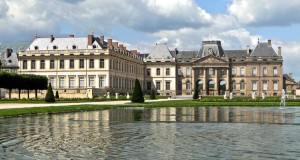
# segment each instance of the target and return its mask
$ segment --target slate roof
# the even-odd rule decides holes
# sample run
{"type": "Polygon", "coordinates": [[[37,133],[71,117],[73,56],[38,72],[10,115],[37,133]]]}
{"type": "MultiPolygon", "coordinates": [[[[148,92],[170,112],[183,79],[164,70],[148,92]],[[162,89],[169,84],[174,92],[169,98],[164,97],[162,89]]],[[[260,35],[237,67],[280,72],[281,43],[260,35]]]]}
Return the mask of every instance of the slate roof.
{"type": "Polygon", "coordinates": [[[149,54],[147,58],[172,58],[173,56],[168,48],[166,44],[156,44],[149,54]]]}
{"type": "Polygon", "coordinates": [[[247,55],[247,50],[224,50],[226,56],[230,58],[233,57],[248,57],[249,55],[248,53],[247,55]]]}
{"type": "Polygon", "coordinates": [[[292,82],[297,83],[296,81],[287,74],[283,74],[283,78],[287,80],[292,82]]]}
{"type": "Polygon", "coordinates": [[[52,42],[51,43],[50,38],[36,38],[32,43],[27,49],[27,51],[31,50],[35,50],[35,46],[39,47],[38,48],[38,50],[64,50],[68,48],[69,49],[73,49],[74,44],[76,47],[76,49],[93,49],[93,45],[96,45],[96,48],[102,49],[102,45],[101,47],[99,38],[95,37],[93,38],[95,39],[92,45],[88,45],[88,37],[70,37],[56,38],[56,36],[52,42]],[[54,49],[53,46],[57,46],[57,49],[54,49]]]}
{"type": "Polygon", "coordinates": [[[195,58],[197,58],[195,57],[200,58],[202,57],[196,57],[199,55],[199,51],[178,51],[178,55],[177,53],[176,58],[182,59],[195,58]]]}
{"type": "Polygon", "coordinates": [[[213,55],[217,56],[218,57],[223,57],[225,56],[224,51],[221,45],[221,41],[204,41],[202,42],[202,46],[201,48],[198,56],[196,57],[200,57],[199,58],[207,56],[212,54],[213,55]]]}
{"type": "Polygon", "coordinates": [[[0,42],[0,53],[6,53],[6,51],[8,48],[13,49],[13,52],[19,53],[17,52],[22,51],[23,51],[27,49],[29,45],[33,42],[31,41],[8,41],[4,42],[0,42]]]}
{"type": "Polygon", "coordinates": [[[253,51],[250,56],[255,56],[262,57],[266,56],[270,57],[274,56],[278,56],[274,50],[271,45],[270,45],[266,42],[262,43],[259,43],[253,51]]]}

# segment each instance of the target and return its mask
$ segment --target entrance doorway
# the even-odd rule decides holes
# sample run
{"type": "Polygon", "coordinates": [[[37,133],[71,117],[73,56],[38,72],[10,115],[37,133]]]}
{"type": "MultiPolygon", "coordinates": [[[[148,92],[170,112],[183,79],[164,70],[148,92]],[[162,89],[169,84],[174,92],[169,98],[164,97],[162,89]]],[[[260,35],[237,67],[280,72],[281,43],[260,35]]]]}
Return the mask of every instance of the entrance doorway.
{"type": "Polygon", "coordinates": [[[215,81],[214,80],[210,80],[208,81],[207,90],[207,95],[214,95],[215,81]]]}
{"type": "Polygon", "coordinates": [[[198,94],[201,95],[203,94],[203,81],[199,80],[197,84],[198,84],[198,94]]]}
{"type": "Polygon", "coordinates": [[[219,83],[219,95],[224,95],[226,91],[226,81],[225,80],[221,80],[219,83]]]}

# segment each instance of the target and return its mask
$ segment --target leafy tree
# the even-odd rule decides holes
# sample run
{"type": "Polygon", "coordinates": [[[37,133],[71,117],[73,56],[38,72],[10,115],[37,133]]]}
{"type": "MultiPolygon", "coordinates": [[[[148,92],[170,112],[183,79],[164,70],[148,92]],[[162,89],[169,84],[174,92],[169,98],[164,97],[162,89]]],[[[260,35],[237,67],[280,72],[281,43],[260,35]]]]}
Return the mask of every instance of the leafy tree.
{"type": "Polygon", "coordinates": [[[155,99],[156,97],[155,96],[155,92],[153,88],[150,93],[150,99],[155,99]]]}
{"type": "Polygon", "coordinates": [[[193,97],[193,99],[199,99],[198,88],[198,84],[196,82],[195,87],[195,89],[193,97]]]}
{"type": "Polygon", "coordinates": [[[50,82],[49,84],[45,98],[45,102],[55,102],[55,99],[51,84],[50,82]]]}
{"type": "Polygon", "coordinates": [[[132,98],[131,101],[137,103],[143,103],[144,101],[143,93],[141,88],[140,83],[138,79],[136,79],[135,82],[135,86],[133,92],[132,98]]]}
{"type": "Polygon", "coordinates": [[[59,95],[58,91],[56,91],[55,98],[55,99],[59,99],[59,95]]]}

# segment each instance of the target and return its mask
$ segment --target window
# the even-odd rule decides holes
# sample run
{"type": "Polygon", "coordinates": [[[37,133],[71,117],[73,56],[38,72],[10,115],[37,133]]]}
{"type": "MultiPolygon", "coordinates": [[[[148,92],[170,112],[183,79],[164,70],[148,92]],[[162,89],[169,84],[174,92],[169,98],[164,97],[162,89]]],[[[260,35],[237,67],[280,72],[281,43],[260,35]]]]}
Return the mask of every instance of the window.
{"type": "Polygon", "coordinates": [[[236,81],[233,81],[232,84],[232,89],[235,90],[236,90],[236,81]]]}
{"type": "Polygon", "coordinates": [[[40,48],[38,46],[34,46],[34,50],[38,50],[40,48]]]}
{"type": "Polygon", "coordinates": [[[178,76],[182,76],[182,71],[180,67],[178,70],[178,76]]]}
{"type": "Polygon", "coordinates": [[[59,49],[58,48],[55,44],[53,47],[53,50],[59,49]]]}
{"type": "Polygon", "coordinates": [[[253,67],[252,70],[252,75],[255,76],[257,75],[257,71],[256,67],[253,67]]]}
{"type": "Polygon", "coordinates": [[[60,60],[60,69],[64,69],[64,60],[60,60]]]}
{"type": "Polygon", "coordinates": [[[150,76],[151,74],[151,69],[149,68],[147,68],[147,76],[150,76]]]}
{"type": "Polygon", "coordinates": [[[84,77],[79,77],[79,88],[85,88],[85,84],[84,77]]]}
{"type": "Polygon", "coordinates": [[[268,81],[263,81],[263,91],[266,91],[268,87],[267,82],[268,81]]]}
{"type": "Polygon", "coordinates": [[[209,74],[210,76],[214,75],[214,71],[213,68],[209,68],[209,74]]]}
{"type": "Polygon", "coordinates": [[[35,61],[36,60],[31,60],[31,69],[35,69],[35,63],[36,65],[35,61]]]}
{"type": "Polygon", "coordinates": [[[27,60],[23,60],[23,69],[27,69],[27,60]]]}
{"type": "Polygon", "coordinates": [[[245,68],[243,67],[241,67],[240,74],[242,76],[246,75],[245,74],[245,68]]]}
{"type": "Polygon", "coordinates": [[[170,90],[170,82],[166,82],[166,90],[170,90]]]}
{"type": "Polygon", "coordinates": [[[199,69],[198,71],[198,75],[203,75],[203,73],[202,69],[199,69]]]}
{"type": "Polygon", "coordinates": [[[265,67],[263,67],[263,76],[267,76],[267,68],[265,67]]]}
{"type": "Polygon", "coordinates": [[[157,68],[156,71],[156,75],[160,75],[160,68],[157,68]]]}
{"type": "Polygon", "coordinates": [[[147,90],[151,90],[151,82],[147,82],[147,90]]]}
{"type": "Polygon", "coordinates": [[[240,90],[245,90],[245,83],[246,82],[242,81],[240,83],[240,90]]]}
{"type": "Polygon", "coordinates": [[[278,90],[278,81],[273,81],[273,90],[276,91],[278,90]]]}
{"type": "Polygon", "coordinates": [[[79,66],[79,68],[84,68],[84,59],[80,59],[79,66]]]}
{"type": "Polygon", "coordinates": [[[252,81],[252,90],[255,91],[257,90],[257,81],[252,81]]]}
{"type": "Polygon", "coordinates": [[[55,78],[54,77],[50,77],[50,82],[53,88],[55,85],[55,78]]]}
{"type": "Polygon", "coordinates": [[[177,87],[177,89],[181,91],[182,89],[182,82],[178,82],[177,87]]]}
{"type": "Polygon", "coordinates": [[[75,78],[74,77],[70,77],[69,80],[69,88],[72,88],[70,89],[74,88],[75,84],[75,78]]]}
{"type": "Polygon", "coordinates": [[[69,68],[72,69],[74,68],[74,59],[70,59],[70,63],[69,66],[70,64],[69,68]]]}
{"type": "Polygon", "coordinates": [[[94,59],[90,59],[89,62],[89,68],[94,68],[94,59]]]}
{"type": "Polygon", "coordinates": [[[191,88],[190,81],[187,81],[186,84],[186,90],[191,90],[191,88]]]}
{"type": "Polygon", "coordinates": [[[40,63],[40,69],[45,69],[45,60],[41,60],[40,63]]]}
{"type": "Polygon", "coordinates": [[[93,49],[97,48],[97,46],[95,45],[93,45],[93,49]]]}
{"type": "Polygon", "coordinates": [[[278,71],[277,67],[274,67],[273,70],[273,75],[276,76],[278,75],[278,71]]]}
{"type": "Polygon", "coordinates": [[[104,59],[100,59],[100,68],[104,68],[105,64],[104,66],[104,59]]]}
{"type": "Polygon", "coordinates": [[[99,87],[101,88],[105,86],[105,77],[104,76],[100,76],[99,79],[99,87]]]}
{"type": "Polygon", "coordinates": [[[191,69],[190,68],[186,68],[186,76],[189,77],[191,76],[191,69]]]}
{"type": "Polygon", "coordinates": [[[160,90],[160,82],[156,82],[156,89],[159,90],[160,90]]]}
{"type": "Polygon", "coordinates": [[[221,76],[224,76],[226,73],[225,69],[221,69],[221,76]]]}
{"type": "Polygon", "coordinates": [[[59,77],[59,87],[60,89],[64,88],[64,77],[59,77]]]}
{"type": "Polygon", "coordinates": [[[75,44],[74,46],[73,44],[72,49],[76,49],[77,48],[75,44]]]}
{"type": "Polygon", "coordinates": [[[89,87],[93,87],[94,88],[95,87],[94,78],[95,77],[89,77],[89,87]]]}
{"type": "Polygon", "coordinates": [[[166,68],[166,75],[170,75],[170,68],[166,68]]]}
{"type": "Polygon", "coordinates": [[[50,60],[50,69],[54,69],[55,67],[55,65],[54,60],[50,60]]]}
{"type": "Polygon", "coordinates": [[[236,68],[232,68],[232,75],[235,76],[236,74],[236,68]]]}

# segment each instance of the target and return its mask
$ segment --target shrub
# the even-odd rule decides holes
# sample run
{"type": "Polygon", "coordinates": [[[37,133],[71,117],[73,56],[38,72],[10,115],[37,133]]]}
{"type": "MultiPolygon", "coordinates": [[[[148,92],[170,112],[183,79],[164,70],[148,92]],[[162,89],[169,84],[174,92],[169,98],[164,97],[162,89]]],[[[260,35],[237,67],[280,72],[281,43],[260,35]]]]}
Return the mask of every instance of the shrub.
{"type": "Polygon", "coordinates": [[[59,95],[58,91],[56,91],[55,98],[55,99],[59,99],[59,95]]]}
{"type": "Polygon", "coordinates": [[[198,84],[196,84],[195,87],[194,96],[193,94],[193,99],[199,99],[198,88],[198,84]]]}
{"type": "Polygon", "coordinates": [[[49,84],[45,98],[45,102],[55,102],[55,99],[51,84],[50,82],[49,84]]]}
{"type": "Polygon", "coordinates": [[[138,79],[136,79],[135,82],[135,86],[133,92],[132,98],[131,101],[137,103],[143,103],[144,101],[143,93],[141,89],[140,83],[138,79]]]}
{"type": "Polygon", "coordinates": [[[150,95],[150,99],[155,99],[156,97],[155,98],[155,93],[154,89],[152,89],[150,95]]]}

